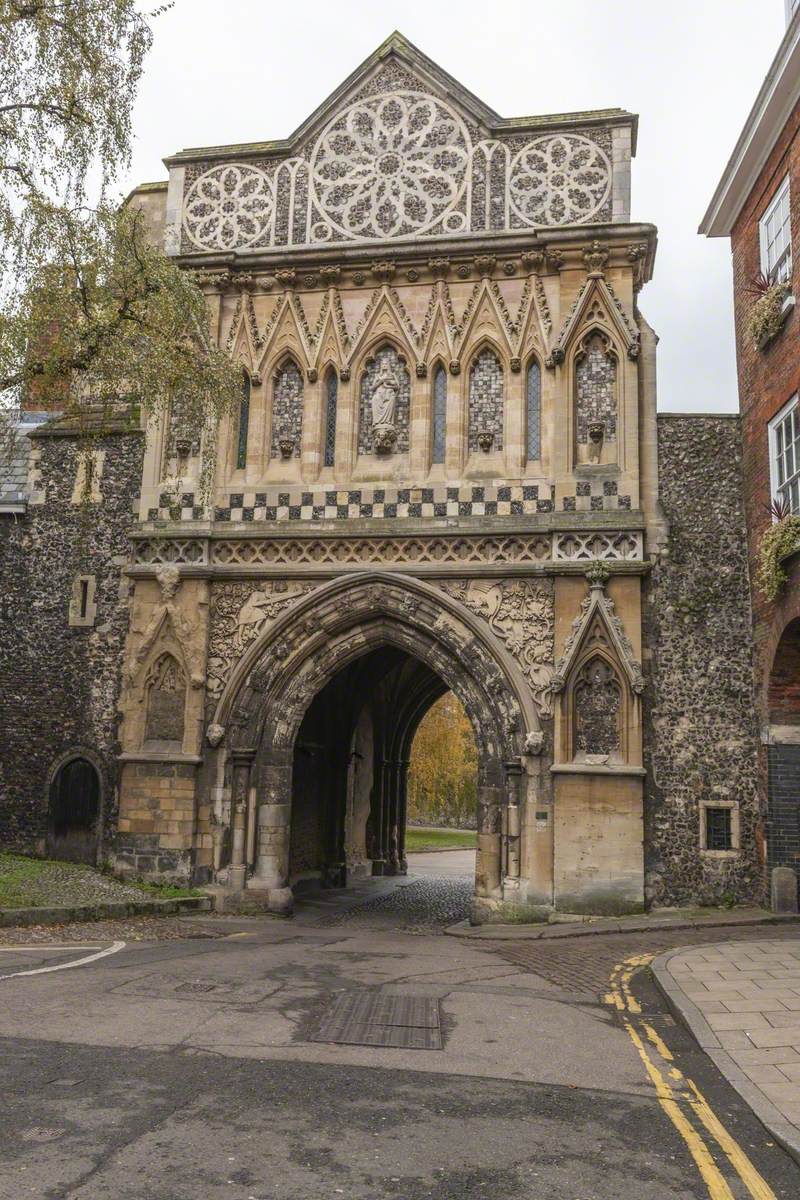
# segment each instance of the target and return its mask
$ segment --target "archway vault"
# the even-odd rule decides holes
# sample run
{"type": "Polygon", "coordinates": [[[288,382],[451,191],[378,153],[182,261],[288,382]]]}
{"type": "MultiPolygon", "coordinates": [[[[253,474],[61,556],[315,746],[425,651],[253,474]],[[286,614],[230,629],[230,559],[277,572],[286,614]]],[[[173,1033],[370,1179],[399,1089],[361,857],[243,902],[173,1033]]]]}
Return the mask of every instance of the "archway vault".
{"type": "Polygon", "coordinates": [[[381,647],[393,647],[423,664],[459,698],[473,726],[478,754],[478,864],[476,874],[476,902],[503,899],[505,884],[520,879],[519,784],[526,738],[541,729],[529,686],[515,660],[487,627],[457,600],[430,583],[388,572],[376,571],[340,578],[315,590],[293,604],[249,650],[233,673],[215,713],[215,723],[225,729],[225,747],[231,759],[234,820],[232,883],[244,887],[246,868],[240,852],[249,797],[257,796],[257,848],[254,871],[246,886],[267,891],[270,908],[284,911],[292,905],[288,861],[292,808],[293,747],[301,722],[314,698],[349,664],[381,647]]]}
{"type": "Polygon", "coordinates": [[[412,577],[384,571],[370,571],[338,578],[297,600],[248,650],[232,673],[215,711],[214,723],[226,729],[228,746],[257,747],[265,733],[277,744],[290,744],[305,709],[318,691],[350,660],[381,644],[396,645],[431,667],[460,698],[476,729],[476,736],[495,739],[497,755],[506,761],[521,755],[527,734],[540,730],[539,716],[527,682],[514,658],[482,621],[456,599],[434,585],[412,577]],[[271,730],[266,726],[271,716],[275,718],[271,730]]]}

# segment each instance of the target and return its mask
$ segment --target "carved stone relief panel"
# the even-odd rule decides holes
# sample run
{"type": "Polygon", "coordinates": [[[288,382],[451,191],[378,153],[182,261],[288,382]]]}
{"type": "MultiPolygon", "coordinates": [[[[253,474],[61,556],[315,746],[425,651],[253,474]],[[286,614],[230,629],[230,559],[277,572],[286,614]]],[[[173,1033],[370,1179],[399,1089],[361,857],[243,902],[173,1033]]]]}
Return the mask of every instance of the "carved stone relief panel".
{"type": "Polygon", "coordinates": [[[171,654],[163,654],[153,665],[149,673],[146,686],[147,710],[145,729],[145,740],[167,741],[183,743],[184,728],[186,680],[180,665],[171,654]]]}
{"type": "Polygon", "coordinates": [[[584,665],[576,680],[574,690],[574,703],[575,757],[591,759],[595,756],[614,756],[619,754],[621,748],[619,723],[622,698],[620,685],[611,666],[601,658],[594,658],[584,665]]]}
{"type": "Polygon", "coordinates": [[[490,628],[517,660],[529,684],[535,702],[542,716],[552,716],[552,697],[550,686],[553,670],[554,646],[554,604],[552,579],[542,580],[462,580],[442,583],[442,588],[487,622],[490,628]]]}
{"type": "Polygon", "coordinates": [[[495,138],[458,113],[445,97],[432,94],[421,79],[390,64],[334,113],[319,134],[292,156],[240,162],[191,164],[186,171],[182,239],[182,250],[226,251],[269,246],[381,241],[397,238],[450,236],[471,231],[536,228],[611,219],[612,178],[610,130],[596,128],[543,134],[531,139],[517,137],[495,138]]]}
{"type": "Polygon", "coordinates": [[[257,588],[250,582],[227,583],[215,585],[212,592],[209,638],[208,676],[207,695],[215,703],[222,693],[232,668],[239,660],[249,645],[289,606],[313,589],[317,585],[277,580],[266,580],[257,588]]]}

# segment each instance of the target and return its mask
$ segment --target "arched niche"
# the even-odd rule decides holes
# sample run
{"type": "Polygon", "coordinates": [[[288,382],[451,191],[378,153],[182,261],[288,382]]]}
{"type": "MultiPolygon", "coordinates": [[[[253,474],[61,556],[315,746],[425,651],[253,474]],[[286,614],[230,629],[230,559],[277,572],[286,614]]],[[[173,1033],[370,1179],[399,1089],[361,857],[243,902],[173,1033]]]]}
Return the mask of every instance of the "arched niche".
{"type": "Polygon", "coordinates": [[[146,675],[144,689],[145,711],[144,746],[155,745],[181,749],[185,732],[186,678],[183,669],[177,659],[170,652],[164,652],[153,661],[146,675]]]}
{"type": "Polygon", "coordinates": [[[406,352],[392,341],[385,339],[368,352],[363,361],[359,377],[358,454],[407,453],[410,447],[410,426],[411,380],[406,352]]]}
{"type": "Polygon", "coordinates": [[[591,328],[581,339],[576,348],[573,360],[574,382],[574,423],[576,456],[578,464],[596,464],[616,462],[619,415],[619,382],[618,378],[619,358],[616,348],[608,334],[598,328],[591,328]]]}
{"type": "Polygon", "coordinates": [[[611,765],[624,763],[627,759],[627,717],[626,688],[612,659],[606,653],[590,652],[576,665],[570,684],[568,699],[570,718],[570,759],[575,762],[591,763],[600,760],[611,765]]]}
{"type": "Polygon", "coordinates": [[[287,461],[301,457],[304,396],[304,383],[301,369],[292,357],[285,357],[273,373],[271,399],[270,444],[270,459],[287,461]]]}
{"type": "Polygon", "coordinates": [[[492,345],[484,344],[477,351],[471,361],[468,373],[468,420],[467,425],[468,451],[470,455],[494,453],[503,450],[505,394],[505,374],[500,356],[492,345]]]}

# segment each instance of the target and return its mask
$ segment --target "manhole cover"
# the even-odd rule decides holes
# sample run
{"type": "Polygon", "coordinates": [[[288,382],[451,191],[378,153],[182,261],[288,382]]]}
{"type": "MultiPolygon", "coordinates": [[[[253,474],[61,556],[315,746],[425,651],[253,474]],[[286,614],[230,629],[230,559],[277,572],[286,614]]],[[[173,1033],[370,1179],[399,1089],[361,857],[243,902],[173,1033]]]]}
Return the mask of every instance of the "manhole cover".
{"type": "Polygon", "coordinates": [[[215,989],[216,985],[213,983],[198,981],[188,981],[174,988],[177,993],[206,993],[215,989]]]}
{"type": "Polygon", "coordinates": [[[325,1014],[317,1031],[310,1036],[309,1041],[332,1043],[417,1049],[440,1050],[442,1046],[438,1000],[427,997],[420,997],[348,994],[335,999],[325,1014]]]}

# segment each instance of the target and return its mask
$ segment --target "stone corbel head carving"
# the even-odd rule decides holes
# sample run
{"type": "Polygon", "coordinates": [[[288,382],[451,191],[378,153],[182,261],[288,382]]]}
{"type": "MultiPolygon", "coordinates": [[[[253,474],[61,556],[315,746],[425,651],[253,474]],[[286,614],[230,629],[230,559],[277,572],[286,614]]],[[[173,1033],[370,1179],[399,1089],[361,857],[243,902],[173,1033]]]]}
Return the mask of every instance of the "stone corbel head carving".
{"type": "Polygon", "coordinates": [[[162,601],[166,604],[175,598],[180,582],[180,573],[178,567],[173,564],[159,564],[155,570],[155,575],[161,591],[162,601]]]}
{"type": "Polygon", "coordinates": [[[291,458],[295,447],[295,438],[287,434],[279,436],[278,445],[282,457],[285,461],[291,458]]]}
{"type": "Polygon", "coordinates": [[[207,727],[206,734],[206,738],[209,745],[213,748],[218,747],[225,735],[225,727],[216,723],[212,723],[207,727]]]}
{"type": "Polygon", "coordinates": [[[376,454],[383,455],[387,455],[391,453],[397,439],[397,433],[394,425],[386,424],[375,428],[373,434],[373,443],[376,454]]]}
{"type": "Polygon", "coordinates": [[[588,455],[590,461],[595,462],[600,462],[605,433],[605,422],[601,420],[589,422],[588,427],[589,444],[588,455]]]}
{"type": "Polygon", "coordinates": [[[477,441],[479,446],[483,452],[487,453],[491,450],[494,440],[494,434],[492,431],[484,429],[479,432],[477,436],[477,441]]]}
{"type": "Polygon", "coordinates": [[[536,730],[528,733],[526,736],[523,747],[524,754],[531,756],[537,756],[541,754],[544,746],[544,731],[540,730],[536,730]]]}

